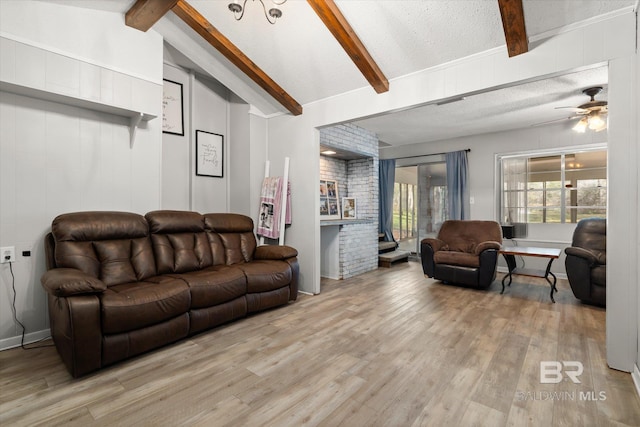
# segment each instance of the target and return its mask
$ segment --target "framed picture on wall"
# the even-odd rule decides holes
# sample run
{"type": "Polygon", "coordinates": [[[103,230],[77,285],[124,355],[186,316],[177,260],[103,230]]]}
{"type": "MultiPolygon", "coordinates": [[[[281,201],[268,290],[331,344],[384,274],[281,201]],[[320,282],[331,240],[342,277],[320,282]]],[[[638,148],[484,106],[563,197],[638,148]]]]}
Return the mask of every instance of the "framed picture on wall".
{"type": "Polygon", "coordinates": [[[163,95],[162,108],[163,112],[162,121],[162,129],[163,133],[166,133],[184,136],[183,94],[183,85],[174,81],[163,79],[163,95]]]}
{"type": "Polygon", "coordinates": [[[340,204],[339,202],[338,185],[337,181],[333,180],[320,180],[320,220],[341,219],[340,204]]]}
{"type": "Polygon", "coordinates": [[[342,219],[356,219],[356,199],[352,197],[342,197],[342,219]]]}
{"type": "Polygon", "coordinates": [[[200,176],[217,177],[223,178],[224,149],[223,146],[223,135],[213,133],[200,130],[196,130],[196,175],[200,176]]]}

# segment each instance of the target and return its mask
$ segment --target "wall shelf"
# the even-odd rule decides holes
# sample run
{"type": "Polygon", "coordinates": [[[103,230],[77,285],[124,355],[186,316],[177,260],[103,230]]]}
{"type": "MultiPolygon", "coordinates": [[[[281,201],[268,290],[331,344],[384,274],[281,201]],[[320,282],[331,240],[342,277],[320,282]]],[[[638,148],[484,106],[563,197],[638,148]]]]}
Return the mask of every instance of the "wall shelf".
{"type": "Polygon", "coordinates": [[[42,100],[49,101],[109,114],[127,118],[129,119],[130,135],[130,147],[133,148],[137,128],[139,127],[141,122],[151,120],[157,117],[157,115],[146,113],[91,100],[48,90],[39,89],[5,81],[0,81],[0,91],[3,91],[42,100]]]}

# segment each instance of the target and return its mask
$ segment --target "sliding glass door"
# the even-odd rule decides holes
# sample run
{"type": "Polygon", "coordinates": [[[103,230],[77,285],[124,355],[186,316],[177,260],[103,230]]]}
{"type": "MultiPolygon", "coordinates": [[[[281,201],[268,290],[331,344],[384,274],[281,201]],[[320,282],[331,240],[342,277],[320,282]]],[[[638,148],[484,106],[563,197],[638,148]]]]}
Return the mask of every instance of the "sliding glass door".
{"type": "Polygon", "coordinates": [[[435,237],[442,223],[447,217],[446,166],[444,162],[438,162],[409,166],[396,167],[394,192],[393,233],[394,237],[399,244],[400,249],[419,254],[420,250],[420,241],[427,237],[435,237]]]}

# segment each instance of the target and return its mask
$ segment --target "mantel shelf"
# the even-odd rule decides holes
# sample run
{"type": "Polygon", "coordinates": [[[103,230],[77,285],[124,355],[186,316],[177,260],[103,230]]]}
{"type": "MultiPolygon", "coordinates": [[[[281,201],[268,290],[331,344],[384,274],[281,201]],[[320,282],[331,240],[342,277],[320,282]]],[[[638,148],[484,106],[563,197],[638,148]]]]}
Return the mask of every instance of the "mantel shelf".
{"type": "Polygon", "coordinates": [[[130,135],[130,147],[133,148],[135,139],[136,131],[142,121],[148,121],[157,117],[157,115],[136,111],[129,109],[69,95],[26,86],[5,81],[0,81],[0,90],[15,94],[43,100],[110,114],[127,118],[129,119],[130,135]]]}
{"type": "Polygon", "coordinates": [[[329,226],[342,226],[346,225],[365,224],[373,223],[374,221],[370,219],[338,219],[334,220],[320,220],[320,227],[329,226]]]}

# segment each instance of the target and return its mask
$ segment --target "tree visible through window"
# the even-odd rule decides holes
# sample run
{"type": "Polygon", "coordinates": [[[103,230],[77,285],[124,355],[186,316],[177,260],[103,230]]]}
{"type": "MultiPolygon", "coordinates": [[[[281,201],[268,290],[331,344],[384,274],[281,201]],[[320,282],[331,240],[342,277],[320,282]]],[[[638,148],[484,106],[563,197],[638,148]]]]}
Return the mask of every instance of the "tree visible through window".
{"type": "Polygon", "coordinates": [[[500,201],[500,221],[507,223],[519,222],[536,223],[574,223],[585,217],[606,217],[607,179],[607,154],[604,148],[582,151],[569,151],[548,155],[542,154],[510,156],[498,156],[498,163],[501,184],[500,201]]]}

